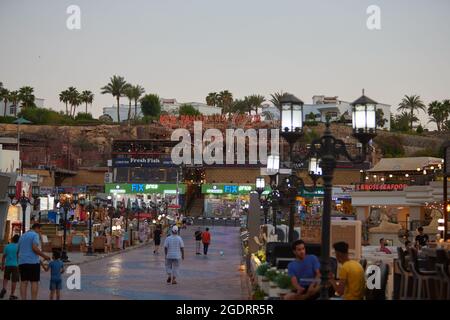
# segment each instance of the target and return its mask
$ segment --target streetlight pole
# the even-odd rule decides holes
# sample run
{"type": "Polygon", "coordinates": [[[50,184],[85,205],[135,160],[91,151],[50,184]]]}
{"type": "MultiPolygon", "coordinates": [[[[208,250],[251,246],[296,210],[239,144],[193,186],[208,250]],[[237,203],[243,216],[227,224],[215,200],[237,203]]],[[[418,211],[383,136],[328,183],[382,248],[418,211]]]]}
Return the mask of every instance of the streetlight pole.
{"type": "MultiPolygon", "coordinates": [[[[363,146],[361,154],[354,158],[348,153],[344,141],[337,139],[331,134],[329,118],[327,118],[325,134],[312,142],[305,158],[294,161],[292,153],[293,145],[302,134],[303,114],[303,102],[297,98],[289,94],[285,95],[281,100],[282,111],[281,114],[281,135],[289,144],[290,156],[291,164],[293,168],[297,167],[309,159],[309,173],[314,182],[321,175],[324,183],[324,200],[323,207],[321,240],[322,244],[321,255],[321,285],[320,298],[324,300],[328,299],[328,281],[330,248],[331,214],[332,186],[333,174],[336,167],[336,162],[339,157],[344,157],[354,164],[363,163],[367,154],[367,145],[376,135],[376,102],[364,95],[363,89],[363,95],[352,103],[353,129],[353,136],[359,140],[363,146]]],[[[297,193],[296,183],[290,182],[287,187],[291,192],[291,201],[289,239],[291,241],[293,237],[293,227],[295,211],[295,206],[293,202],[297,193]],[[292,189],[290,185],[295,186],[292,189]]],[[[299,179],[294,172],[288,180],[292,178],[299,179]]]]}
{"type": "MultiPolygon", "coordinates": [[[[23,235],[26,231],[26,211],[28,204],[32,205],[29,198],[25,196],[25,191],[22,191],[22,196],[15,201],[14,200],[14,199],[16,195],[16,187],[15,185],[11,185],[9,186],[8,187],[8,195],[11,201],[11,204],[16,205],[18,202],[21,206],[22,212],[22,224],[21,231],[23,235]]],[[[39,186],[35,185],[36,186],[32,186],[32,196],[34,200],[32,204],[36,204],[40,193],[40,189],[39,186]]]]}

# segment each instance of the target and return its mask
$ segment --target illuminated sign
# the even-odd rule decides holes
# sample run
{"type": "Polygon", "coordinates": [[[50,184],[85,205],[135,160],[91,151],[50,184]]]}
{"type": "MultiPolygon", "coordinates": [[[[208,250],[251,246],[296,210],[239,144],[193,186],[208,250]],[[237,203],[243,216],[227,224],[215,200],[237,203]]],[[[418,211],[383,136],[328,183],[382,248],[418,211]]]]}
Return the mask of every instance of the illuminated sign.
{"type": "Polygon", "coordinates": [[[117,184],[109,183],[105,185],[105,193],[124,194],[140,194],[163,193],[172,193],[176,194],[178,189],[178,194],[185,194],[186,186],[185,184],[168,184],[148,184],[144,183],[140,184],[117,184]]]}
{"type": "Polygon", "coordinates": [[[402,191],[408,185],[406,184],[357,184],[355,187],[355,191],[402,191]]]}
{"type": "Polygon", "coordinates": [[[207,194],[247,194],[252,191],[256,189],[254,185],[238,185],[216,184],[203,184],[202,187],[202,193],[207,194]]]}

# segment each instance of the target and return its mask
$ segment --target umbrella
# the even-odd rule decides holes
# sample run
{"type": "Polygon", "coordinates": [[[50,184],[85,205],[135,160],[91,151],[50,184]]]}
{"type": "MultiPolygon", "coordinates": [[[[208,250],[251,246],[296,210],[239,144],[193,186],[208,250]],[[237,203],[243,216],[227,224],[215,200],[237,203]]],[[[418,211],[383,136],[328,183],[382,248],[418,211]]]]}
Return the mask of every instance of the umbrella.
{"type": "Polygon", "coordinates": [[[12,123],[19,124],[31,124],[32,122],[22,117],[21,117],[17,119],[12,123]]]}

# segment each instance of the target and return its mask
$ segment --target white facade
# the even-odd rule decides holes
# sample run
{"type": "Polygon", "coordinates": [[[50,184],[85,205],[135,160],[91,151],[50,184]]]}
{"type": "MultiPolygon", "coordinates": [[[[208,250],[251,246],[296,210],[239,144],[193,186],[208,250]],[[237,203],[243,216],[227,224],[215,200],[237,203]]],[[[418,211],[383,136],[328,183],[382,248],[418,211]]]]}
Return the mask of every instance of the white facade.
{"type": "MultiPolygon", "coordinates": [[[[164,111],[170,114],[177,115],[179,108],[182,104],[190,104],[201,113],[205,115],[221,114],[221,108],[206,105],[205,103],[195,102],[189,102],[181,103],[174,99],[161,99],[161,111],[164,111]]],[[[109,115],[115,123],[117,120],[117,108],[114,104],[112,107],[103,107],[103,114],[109,115]]],[[[128,119],[128,115],[129,105],[124,104],[120,104],[120,118],[122,122],[128,119]]],[[[143,116],[141,106],[137,104],[137,112],[138,118],[143,116]]],[[[135,107],[132,103],[131,114],[131,118],[134,118],[135,111],[134,113],[135,107]]]]}
{"type": "Polygon", "coordinates": [[[19,156],[19,151],[13,150],[3,150],[2,145],[0,145],[0,172],[5,173],[16,173],[16,172],[19,168],[20,159],[19,156]]]}
{"type": "MultiPolygon", "coordinates": [[[[6,116],[14,116],[15,114],[15,110],[16,106],[12,104],[12,103],[8,101],[6,105],[6,116]]],[[[39,98],[35,98],[35,103],[36,107],[40,108],[44,108],[44,99],[39,98]]],[[[4,116],[5,114],[5,106],[4,101],[0,101],[0,116],[4,116]]],[[[19,105],[18,108],[17,113],[19,113],[21,109],[21,108],[19,105]]]]}

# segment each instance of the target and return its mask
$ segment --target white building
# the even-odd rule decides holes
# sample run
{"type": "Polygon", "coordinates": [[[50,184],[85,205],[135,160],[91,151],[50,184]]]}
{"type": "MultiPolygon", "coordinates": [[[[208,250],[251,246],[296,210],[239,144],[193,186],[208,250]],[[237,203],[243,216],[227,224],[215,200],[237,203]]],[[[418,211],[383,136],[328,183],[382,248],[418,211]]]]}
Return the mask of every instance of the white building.
{"type": "MultiPolygon", "coordinates": [[[[321,122],[326,122],[327,115],[329,115],[331,121],[340,120],[341,116],[342,116],[351,123],[352,119],[352,109],[351,102],[347,102],[342,100],[339,100],[337,96],[329,97],[322,95],[316,95],[312,97],[312,104],[304,104],[303,109],[303,113],[304,121],[310,117],[310,113],[314,115],[314,120],[321,122]]],[[[268,118],[278,119],[281,117],[278,108],[268,103],[264,103],[259,110],[259,113],[263,115],[265,120],[271,120],[268,118]]],[[[390,108],[392,106],[382,103],[378,103],[376,107],[383,110],[384,117],[387,121],[383,128],[390,130],[390,117],[391,113],[390,108]]]]}
{"type": "Polygon", "coordinates": [[[19,151],[13,150],[3,150],[2,144],[0,144],[0,172],[5,173],[15,173],[19,169],[20,165],[19,151]]]}
{"type": "MultiPolygon", "coordinates": [[[[6,116],[15,116],[15,112],[16,106],[12,103],[8,101],[6,105],[6,116]]],[[[36,107],[41,108],[45,107],[44,106],[44,99],[39,98],[35,98],[35,103],[36,107]]],[[[4,101],[0,101],[0,116],[4,116],[5,114],[5,106],[4,101]]],[[[17,109],[17,113],[19,113],[21,109],[21,108],[20,104],[17,109]]]]}
{"type": "MultiPolygon", "coordinates": [[[[174,99],[167,99],[161,98],[161,111],[164,111],[170,114],[177,115],[180,106],[184,104],[190,104],[201,113],[205,115],[221,114],[221,108],[210,106],[204,103],[196,102],[189,102],[181,103],[174,99]]],[[[103,114],[109,115],[115,123],[117,120],[117,108],[114,104],[112,107],[103,107],[103,114]]],[[[124,104],[120,104],[120,118],[122,122],[128,119],[129,105],[124,104]]],[[[138,118],[143,116],[140,104],[137,104],[137,114],[138,118]]],[[[135,111],[135,107],[132,103],[131,114],[131,118],[134,118],[135,111]]]]}

